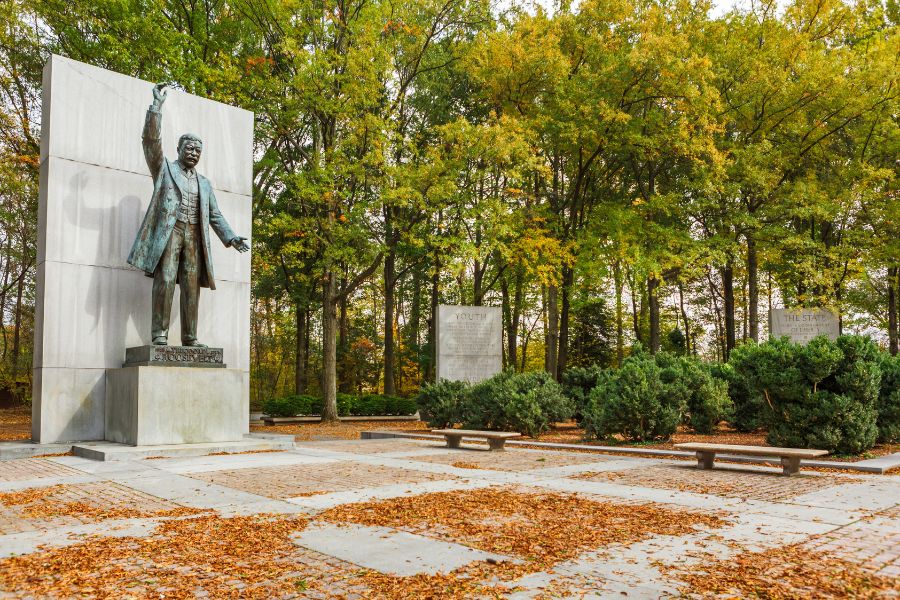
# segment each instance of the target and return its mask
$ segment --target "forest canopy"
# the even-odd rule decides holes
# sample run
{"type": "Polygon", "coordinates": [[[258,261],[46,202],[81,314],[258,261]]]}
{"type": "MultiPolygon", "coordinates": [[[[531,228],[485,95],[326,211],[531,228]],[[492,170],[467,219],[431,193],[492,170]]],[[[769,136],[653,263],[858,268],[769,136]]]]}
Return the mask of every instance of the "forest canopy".
{"type": "Polygon", "coordinates": [[[255,113],[252,267],[251,395],[255,403],[292,393],[334,397],[339,391],[408,395],[433,378],[433,316],[439,303],[502,306],[505,367],[519,371],[544,369],[558,379],[569,366],[619,366],[636,345],[724,361],[736,346],[767,338],[766,316],[771,307],[828,307],[840,313],[843,333],[864,333],[897,354],[900,271],[900,204],[898,200],[900,8],[895,0],[761,2],[714,17],[704,0],[590,0],[544,9],[471,0],[0,0],[0,304],[3,308],[2,388],[20,397],[29,397],[35,269],[42,65],[54,53],[244,108],[255,113]]]}

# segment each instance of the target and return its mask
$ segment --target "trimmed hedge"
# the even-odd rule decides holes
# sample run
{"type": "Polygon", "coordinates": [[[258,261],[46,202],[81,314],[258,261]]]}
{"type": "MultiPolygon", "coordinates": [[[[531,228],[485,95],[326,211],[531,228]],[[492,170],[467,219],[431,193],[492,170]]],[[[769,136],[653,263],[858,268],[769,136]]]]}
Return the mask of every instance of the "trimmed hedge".
{"type": "Polygon", "coordinates": [[[516,431],[534,437],[547,430],[553,422],[571,419],[575,405],[564,395],[560,386],[549,374],[541,371],[522,373],[507,371],[474,385],[461,382],[443,381],[425,386],[417,398],[421,413],[431,427],[446,427],[461,423],[466,428],[485,430],[516,431]]]}
{"type": "Polygon", "coordinates": [[[562,392],[573,402],[575,409],[575,419],[579,422],[583,421],[584,412],[588,403],[590,392],[596,387],[604,373],[605,369],[597,365],[583,367],[571,367],[565,370],[561,379],[562,392]]]}
{"type": "Polygon", "coordinates": [[[882,377],[877,405],[877,411],[878,441],[885,443],[895,443],[900,441],[900,356],[893,356],[883,353],[881,364],[882,377]]]}
{"type": "Polygon", "coordinates": [[[628,357],[619,369],[607,371],[595,388],[591,391],[586,409],[584,422],[586,433],[601,440],[618,433],[629,440],[644,441],[669,438],[675,431],[681,419],[682,407],[680,397],[668,394],[662,378],[662,370],[652,355],[639,353],[628,357]]]}
{"type": "MultiPolygon", "coordinates": [[[[667,439],[674,433],[679,423],[683,423],[700,433],[711,433],[718,423],[730,415],[732,406],[726,382],[713,376],[712,367],[693,357],[678,356],[667,351],[654,355],[644,352],[637,352],[623,362],[622,368],[599,371],[595,375],[597,383],[588,395],[588,402],[584,411],[584,424],[588,435],[603,439],[618,434],[629,440],[640,441],[667,439]]],[[[585,377],[579,373],[575,381],[585,381],[585,377]]]]}
{"type": "MultiPolygon", "coordinates": [[[[373,394],[358,396],[346,394],[337,394],[337,407],[339,416],[406,416],[414,414],[418,407],[414,399],[396,397],[373,394]]],[[[315,416],[321,415],[323,407],[323,399],[306,395],[293,395],[285,397],[267,400],[263,405],[263,412],[274,417],[315,416]]]]}
{"type": "MultiPolygon", "coordinates": [[[[776,446],[825,449],[838,454],[858,454],[875,445],[879,432],[877,424],[881,403],[883,354],[868,337],[841,336],[835,342],[821,336],[804,345],[795,344],[785,337],[758,345],[749,344],[734,350],[730,363],[738,377],[742,378],[753,392],[762,398],[759,419],[768,431],[767,442],[776,446]]],[[[891,417],[892,401],[889,393],[884,404],[885,432],[888,436],[897,415],[891,417]]]]}

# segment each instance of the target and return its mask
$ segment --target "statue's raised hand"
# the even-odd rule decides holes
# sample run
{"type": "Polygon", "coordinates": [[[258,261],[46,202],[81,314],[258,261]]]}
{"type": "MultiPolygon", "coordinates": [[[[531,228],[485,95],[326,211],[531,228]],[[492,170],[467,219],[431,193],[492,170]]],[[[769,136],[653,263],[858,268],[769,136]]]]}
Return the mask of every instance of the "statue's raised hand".
{"type": "Polygon", "coordinates": [[[155,108],[159,109],[165,101],[167,94],[168,90],[166,88],[167,84],[163,83],[159,83],[154,86],[153,91],[153,103],[155,108]]]}

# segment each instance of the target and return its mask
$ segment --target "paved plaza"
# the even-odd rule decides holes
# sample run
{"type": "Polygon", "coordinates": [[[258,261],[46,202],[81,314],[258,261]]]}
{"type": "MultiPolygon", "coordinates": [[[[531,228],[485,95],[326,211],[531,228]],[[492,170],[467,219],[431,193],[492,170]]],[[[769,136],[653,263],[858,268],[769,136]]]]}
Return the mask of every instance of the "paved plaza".
{"type": "Polygon", "coordinates": [[[66,597],[137,598],[565,598],[760,597],[783,598],[899,597],[900,565],[900,476],[804,471],[796,477],[781,477],[780,469],[722,464],[712,471],[698,471],[693,463],[582,452],[450,450],[430,441],[390,440],[300,442],[290,451],[100,462],[67,455],[0,461],[0,597],[66,597]]]}

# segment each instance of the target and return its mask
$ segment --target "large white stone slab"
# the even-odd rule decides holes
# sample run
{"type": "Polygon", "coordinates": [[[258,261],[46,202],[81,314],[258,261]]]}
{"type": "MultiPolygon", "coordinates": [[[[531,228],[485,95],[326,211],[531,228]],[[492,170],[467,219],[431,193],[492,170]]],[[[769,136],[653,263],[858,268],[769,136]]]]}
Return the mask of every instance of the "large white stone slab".
{"type": "Polygon", "coordinates": [[[102,439],[104,432],[105,382],[105,369],[77,368],[34,368],[33,383],[32,440],[38,443],[48,443],[59,440],[77,441],[102,439]],[[52,399],[52,402],[42,402],[41,399],[52,399]]]}
{"type": "MultiPolygon", "coordinates": [[[[141,136],[147,109],[152,102],[152,83],[59,56],[53,55],[45,67],[43,87],[45,100],[42,120],[41,161],[52,156],[114,169],[149,175],[143,154],[141,136]]],[[[210,180],[215,188],[245,195],[252,194],[253,113],[245,110],[175,90],[169,90],[163,109],[162,145],[167,155],[175,157],[178,137],[187,131],[199,135],[203,141],[203,152],[197,169],[210,180]]]]}
{"type": "Polygon", "coordinates": [[[770,334],[772,338],[787,336],[795,343],[806,344],[815,337],[823,335],[833,340],[839,336],[839,316],[834,312],[827,309],[772,309],[769,316],[770,334]]]}
{"type": "Polygon", "coordinates": [[[462,306],[439,305],[438,309],[437,322],[437,347],[436,380],[467,381],[473,383],[487,379],[502,371],[502,316],[500,307],[462,306]]]}
{"type": "Polygon", "coordinates": [[[325,523],[312,524],[292,538],[296,544],[366,568],[389,574],[405,577],[421,574],[432,575],[443,572],[450,572],[471,562],[492,559],[499,561],[510,561],[510,557],[485,552],[469,547],[383,527],[349,524],[337,525],[325,523]]]}
{"type": "Polygon", "coordinates": [[[192,444],[239,441],[243,439],[243,423],[241,417],[244,408],[241,396],[242,373],[236,369],[184,367],[137,366],[107,370],[105,413],[105,438],[110,441],[137,446],[173,444],[192,444]]]}
{"type": "MultiPolygon", "coordinates": [[[[151,280],[125,262],[154,189],[143,156],[141,135],[154,84],[53,55],[44,68],[40,198],[39,202],[34,356],[33,439],[42,443],[104,439],[104,369],[121,367],[126,347],[150,343],[151,280]]],[[[198,170],[210,180],[224,216],[237,233],[250,238],[251,220],[253,115],[247,111],[176,91],[170,91],[163,108],[163,145],[169,158],[175,158],[177,138],[188,130],[203,137],[204,147],[198,170]]],[[[203,343],[223,348],[227,366],[240,370],[244,412],[240,419],[245,433],[249,428],[250,256],[225,247],[210,230],[212,254],[217,290],[201,290],[198,336],[203,343]]],[[[176,289],[169,337],[177,342],[180,334],[179,294],[176,289]]]]}

